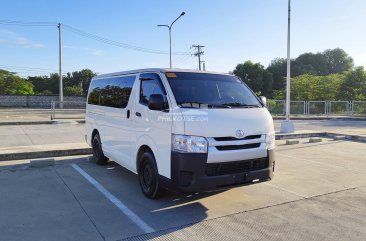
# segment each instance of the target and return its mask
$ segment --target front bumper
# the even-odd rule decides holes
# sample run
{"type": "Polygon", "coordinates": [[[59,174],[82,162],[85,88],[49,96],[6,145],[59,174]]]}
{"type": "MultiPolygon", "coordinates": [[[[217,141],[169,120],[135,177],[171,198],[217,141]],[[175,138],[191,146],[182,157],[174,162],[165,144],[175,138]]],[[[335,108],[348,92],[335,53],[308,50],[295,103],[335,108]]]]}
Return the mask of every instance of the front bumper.
{"type": "MultiPolygon", "coordinates": [[[[171,152],[171,179],[168,179],[161,177],[161,184],[166,187],[185,192],[196,192],[234,186],[239,186],[259,182],[267,181],[272,179],[275,165],[274,150],[269,150],[266,158],[262,158],[260,161],[266,160],[265,168],[246,171],[240,167],[235,171],[231,170],[227,173],[222,174],[218,173],[214,174],[208,171],[207,156],[207,154],[183,153],[171,152]]],[[[250,162],[254,163],[258,159],[254,159],[250,160],[245,160],[240,162],[250,162]]]]}

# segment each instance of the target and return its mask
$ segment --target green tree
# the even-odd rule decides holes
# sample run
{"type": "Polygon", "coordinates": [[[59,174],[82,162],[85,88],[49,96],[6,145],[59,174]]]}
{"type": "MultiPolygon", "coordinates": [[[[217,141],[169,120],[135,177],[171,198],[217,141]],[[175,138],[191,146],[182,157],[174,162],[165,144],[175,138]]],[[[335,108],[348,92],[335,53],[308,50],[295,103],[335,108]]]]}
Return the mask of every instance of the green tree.
{"type": "Polygon", "coordinates": [[[317,54],[309,53],[304,53],[299,56],[294,60],[291,62],[292,66],[291,70],[293,76],[296,76],[304,74],[322,75],[326,75],[329,74],[327,63],[327,59],[323,53],[315,53],[317,54]]]}
{"type": "Polygon", "coordinates": [[[14,73],[4,70],[0,70],[0,94],[4,94],[25,95],[33,95],[34,93],[33,89],[33,85],[25,80],[25,79],[18,76],[14,73]]]}
{"type": "Polygon", "coordinates": [[[324,51],[323,54],[325,56],[328,70],[329,75],[330,74],[335,74],[350,70],[354,67],[354,63],[352,58],[342,49],[338,48],[334,49],[329,49],[324,51]]]}
{"type": "Polygon", "coordinates": [[[272,74],[273,80],[273,89],[275,90],[279,90],[285,87],[285,79],[287,68],[287,60],[283,58],[274,58],[269,65],[266,70],[270,73],[272,74]]]}
{"type": "MultiPolygon", "coordinates": [[[[353,60],[343,49],[337,48],[335,49],[330,49],[323,52],[313,53],[306,53],[302,54],[295,59],[291,59],[291,76],[295,77],[300,75],[309,74],[316,76],[322,76],[332,74],[339,74],[345,71],[351,70],[353,67],[353,60]]],[[[285,84],[286,73],[287,67],[287,63],[286,59],[282,58],[277,58],[272,60],[266,70],[272,73],[273,79],[273,90],[280,90],[284,88],[285,84]]]]}
{"type": "Polygon", "coordinates": [[[97,74],[92,71],[93,70],[88,69],[84,69],[80,71],[76,71],[71,73],[67,73],[65,77],[64,78],[65,82],[65,86],[74,86],[79,85],[82,89],[84,94],[86,95],[87,92],[90,84],[91,79],[97,74]]]}
{"type": "Polygon", "coordinates": [[[337,99],[342,100],[352,100],[365,101],[366,99],[366,72],[363,67],[358,67],[354,69],[356,70],[349,71],[344,74],[344,80],[340,86],[339,93],[338,91],[337,99]]]}
{"type": "Polygon", "coordinates": [[[263,93],[263,95],[269,98],[273,97],[272,96],[272,92],[273,80],[272,74],[264,69],[263,70],[263,85],[261,93],[263,93]]]}
{"type": "Polygon", "coordinates": [[[265,96],[270,97],[272,90],[272,84],[273,80],[272,78],[272,74],[268,72],[264,69],[264,66],[258,63],[254,63],[250,61],[247,61],[242,64],[238,64],[235,69],[234,68],[233,74],[239,77],[255,92],[265,96]]]}
{"type": "Polygon", "coordinates": [[[82,96],[83,94],[83,88],[82,90],[81,86],[77,85],[75,86],[66,86],[64,89],[64,94],[67,96],[82,96]]]}
{"type": "Polygon", "coordinates": [[[38,76],[28,77],[28,81],[34,86],[34,90],[36,94],[57,94],[58,92],[59,86],[58,73],[57,75],[49,77],[47,76],[38,76]]]}
{"type": "MultiPolygon", "coordinates": [[[[345,78],[344,74],[335,74],[323,76],[316,76],[309,74],[302,75],[291,78],[291,100],[304,100],[308,101],[325,100],[336,100],[341,86],[345,78]]],[[[285,99],[285,89],[275,92],[275,99],[285,99]]]]}

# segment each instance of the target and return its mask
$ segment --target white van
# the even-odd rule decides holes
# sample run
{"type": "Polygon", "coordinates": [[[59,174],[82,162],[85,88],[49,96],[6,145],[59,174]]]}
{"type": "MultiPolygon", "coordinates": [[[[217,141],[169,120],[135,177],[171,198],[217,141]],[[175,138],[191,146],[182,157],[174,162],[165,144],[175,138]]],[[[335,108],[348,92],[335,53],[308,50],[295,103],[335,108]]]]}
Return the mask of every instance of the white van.
{"type": "Polygon", "coordinates": [[[138,175],[142,192],[149,198],[156,198],[164,188],[188,192],[196,192],[272,180],[275,163],[274,159],[275,137],[272,117],[265,106],[265,99],[257,97],[242,80],[233,75],[191,70],[167,69],[142,69],[96,76],[92,79],[89,89],[86,113],[86,141],[93,149],[93,156],[98,164],[106,164],[109,158],[138,175]]]}

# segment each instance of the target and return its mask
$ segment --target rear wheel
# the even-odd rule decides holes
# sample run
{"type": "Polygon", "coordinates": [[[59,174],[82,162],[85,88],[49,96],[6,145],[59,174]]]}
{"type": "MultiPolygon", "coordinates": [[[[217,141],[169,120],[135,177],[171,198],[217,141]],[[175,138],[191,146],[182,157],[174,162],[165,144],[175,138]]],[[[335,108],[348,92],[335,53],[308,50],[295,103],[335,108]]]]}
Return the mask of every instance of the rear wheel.
{"type": "Polygon", "coordinates": [[[162,194],[163,190],[159,185],[158,178],[159,178],[158,173],[158,171],[155,159],[152,153],[151,152],[147,152],[142,155],[140,159],[139,174],[139,180],[140,186],[142,191],[145,196],[151,199],[155,199],[157,198],[162,194]]]}
{"type": "Polygon", "coordinates": [[[97,164],[102,165],[103,165],[107,164],[108,160],[109,159],[105,156],[104,155],[102,148],[102,145],[101,140],[99,134],[100,133],[96,133],[93,138],[92,141],[92,143],[93,157],[97,164]]]}

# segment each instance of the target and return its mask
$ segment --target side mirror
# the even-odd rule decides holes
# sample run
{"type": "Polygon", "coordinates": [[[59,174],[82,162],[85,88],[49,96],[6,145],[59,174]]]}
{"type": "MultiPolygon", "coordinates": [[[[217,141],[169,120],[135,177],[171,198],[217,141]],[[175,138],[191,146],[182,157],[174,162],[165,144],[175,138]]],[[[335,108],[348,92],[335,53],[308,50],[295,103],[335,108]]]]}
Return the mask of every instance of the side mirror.
{"type": "Polygon", "coordinates": [[[261,101],[266,108],[267,106],[267,100],[265,96],[260,96],[261,101]]]}
{"type": "Polygon", "coordinates": [[[148,104],[148,108],[151,110],[157,110],[162,111],[166,109],[166,107],[163,95],[159,94],[151,94],[149,98],[148,104]]]}

